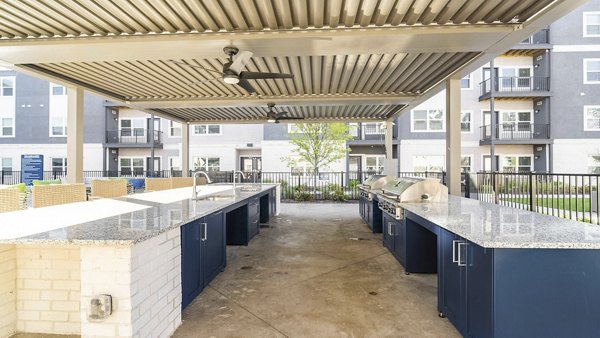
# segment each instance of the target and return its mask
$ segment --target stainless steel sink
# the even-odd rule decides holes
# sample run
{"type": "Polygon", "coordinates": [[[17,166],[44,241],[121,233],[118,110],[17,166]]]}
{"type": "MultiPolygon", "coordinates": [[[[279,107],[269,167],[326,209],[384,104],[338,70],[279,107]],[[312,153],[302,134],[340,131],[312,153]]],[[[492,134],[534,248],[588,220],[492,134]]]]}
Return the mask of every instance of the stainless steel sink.
{"type": "Polygon", "coordinates": [[[261,190],[261,187],[259,186],[245,185],[247,186],[242,186],[240,187],[240,191],[257,191],[261,190]]]}
{"type": "Polygon", "coordinates": [[[213,195],[212,196],[208,196],[199,198],[199,200],[212,201],[221,201],[232,200],[234,197],[230,195],[225,196],[213,195]]]}

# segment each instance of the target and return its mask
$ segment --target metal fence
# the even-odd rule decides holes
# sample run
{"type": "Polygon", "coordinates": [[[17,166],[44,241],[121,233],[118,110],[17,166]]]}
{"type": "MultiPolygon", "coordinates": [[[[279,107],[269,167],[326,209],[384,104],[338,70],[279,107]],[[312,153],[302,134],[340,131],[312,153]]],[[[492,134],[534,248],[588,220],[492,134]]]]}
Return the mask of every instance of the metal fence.
{"type": "Polygon", "coordinates": [[[465,196],[487,202],[536,212],[569,219],[577,220],[589,223],[599,224],[598,213],[600,209],[598,194],[600,186],[600,174],[567,174],[545,173],[499,173],[481,172],[467,175],[465,183],[465,196]]]}

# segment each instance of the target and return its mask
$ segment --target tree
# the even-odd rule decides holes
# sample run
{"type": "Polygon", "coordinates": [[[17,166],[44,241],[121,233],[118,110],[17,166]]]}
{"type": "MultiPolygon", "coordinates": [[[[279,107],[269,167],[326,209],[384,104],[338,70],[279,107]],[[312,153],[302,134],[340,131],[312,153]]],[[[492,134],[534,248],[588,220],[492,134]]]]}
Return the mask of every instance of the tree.
{"type": "Polygon", "coordinates": [[[310,165],[314,175],[314,186],[316,187],[317,177],[320,169],[343,158],[349,150],[346,146],[346,141],[352,138],[349,132],[349,126],[343,123],[302,123],[295,124],[295,128],[290,133],[290,142],[296,147],[292,150],[295,156],[282,157],[282,160],[287,162],[290,167],[295,166],[299,160],[306,162],[310,165]]]}

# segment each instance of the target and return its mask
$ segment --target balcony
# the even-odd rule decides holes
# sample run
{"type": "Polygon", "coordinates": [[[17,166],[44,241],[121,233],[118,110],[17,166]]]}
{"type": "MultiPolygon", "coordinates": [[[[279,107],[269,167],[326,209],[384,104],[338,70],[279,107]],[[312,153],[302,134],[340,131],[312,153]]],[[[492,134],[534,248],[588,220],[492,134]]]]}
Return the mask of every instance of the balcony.
{"type": "Polygon", "coordinates": [[[489,144],[492,137],[492,130],[494,130],[495,142],[497,144],[545,144],[549,143],[550,133],[550,128],[549,124],[539,124],[524,122],[518,123],[504,123],[493,126],[494,128],[490,125],[480,127],[480,144],[489,144]]]}
{"type": "Polygon", "coordinates": [[[542,50],[551,49],[551,46],[549,42],[549,29],[542,29],[513,47],[504,54],[510,56],[534,56],[542,50]]]}
{"type": "Polygon", "coordinates": [[[495,78],[493,87],[491,79],[487,79],[480,83],[480,101],[489,99],[491,95],[491,91],[494,90],[494,97],[499,99],[506,98],[524,98],[547,97],[551,96],[550,87],[550,78],[545,76],[537,76],[519,77],[516,76],[512,77],[501,77],[495,78]]]}
{"type": "Polygon", "coordinates": [[[385,138],[385,125],[382,123],[358,123],[360,124],[351,125],[350,132],[353,137],[351,141],[379,141],[383,142],[385,138]]]}
{"type": "Polygon", "coordinates": [[[127,129],[122,129],[120,130],[116,130],[106,131],[106,137],[105,142],[107,147],[116,148],[148,148],[153,147],[162,148],[163,140],[163,132],[161,131],[145,129],[135,129],[131,130],[127,129]]]}

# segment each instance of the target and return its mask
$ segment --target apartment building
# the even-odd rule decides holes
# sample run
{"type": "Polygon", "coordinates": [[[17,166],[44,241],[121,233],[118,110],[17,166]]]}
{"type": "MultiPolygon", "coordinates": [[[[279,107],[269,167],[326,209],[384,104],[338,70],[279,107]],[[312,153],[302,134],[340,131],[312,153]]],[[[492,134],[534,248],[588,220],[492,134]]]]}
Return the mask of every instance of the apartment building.
{"type": "MultiPolygon", "coordinates": [[[[540,31],[494,60],[492,64],[483,67],[462,79],[462,166],[466,171],[492,170],[491,147],[494,147],[494,168],[499,171],[527,171],[567,173],[600,173],[600,0],[593,0],[555,22],[548,29],[540,31]]],[[[445,93],[442,92],[399,118],[400,164],[402,171],[439,171],[445,168],[445,93]]]]}

